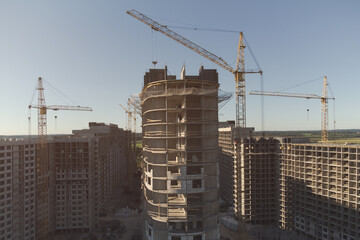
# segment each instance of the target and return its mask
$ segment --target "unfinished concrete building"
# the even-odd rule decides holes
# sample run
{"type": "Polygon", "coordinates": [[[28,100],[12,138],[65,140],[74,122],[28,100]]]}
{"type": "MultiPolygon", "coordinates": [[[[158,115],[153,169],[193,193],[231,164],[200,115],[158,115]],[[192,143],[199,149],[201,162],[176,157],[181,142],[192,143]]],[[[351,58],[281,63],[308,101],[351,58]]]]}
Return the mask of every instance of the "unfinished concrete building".
{"type": "Polygon", "coordinates": [[[250,136],[254,129],[255,128],[245,128],[240,131],[239,128],[235,128],[235,121],[229,121],[225,122],[220,122],[218,132],[219,130],[218,144],[219,142],[219,176],[220,188],[219,192],[220,196],[224,201],[230,205],[234,205],[234,153],[235,155],[234,146],[234,141],[237,136],[236,134],[246,137],[250,136]]]}
{"type": "Polygon", "coordinates": [[[218,202],[218,168],[217,159],[218,143],[217,139],[218,131],[218,75],[216,70],[206,70],[201,67],[199,75],[193,76],[185,75],[185,68],[182,72],[181,79],[177,80],[175,76],[168,75],[166,69],[152,69],[144,75],[144,86],[141,96],[143,120],[143,179],[145,222],[145,238],[160,240],[192,240],[219,239],[218,202]]]}
{"type": "Polygon", "coordinates": [[[278,189],[279,167],[279,141],[271,138],[266,139],[262,138],[257,139],[253,138],[240,138],[235,140],[234,175],[234,198],[235,214],[238,218],[240,222],[247,224],[271,226],[277,226],[278,214],[278,189]]]}
{"type": "Polygon", "coordinates": [[[280,179],[280,226],[286,229],[290,229],[303,234],[309,239],[323,240],[327,239],[344,240],[353,240],[360,239],[360,147],[359,145],[349,145],[292,143],[291,139],[284,139],[281,144],[280,179]]]}
{"type": "MultiPolygon", "coordinates": [[[[49,162],[49,203],[50,209],[48,219],[48,223],[51,239],[54,232],[89,232],[96,227],[100,210],[113,191],[115,187],[121,187],[121,183],[125,184],[127,177],[127,152],[131,152],[128,138],[130,134],[114,125],[108,125],[96,123],[89,123],[89,129],[73,131],[75,135],[66,135],[50,138],[48,142],[49,162]]],[[[36,180],[37,139],[20,139],[11,138],[0,140],[0,240],[32,240],[37,239],[36,234],[37,227],[35,219],[37,214],[35,206],[36,180]]]]}
{"type": "Polygon", "coordinates": [[[100,123],[89,123],[89,129],[79,130],[72,131],[75,135],[55,137],[53,142],[50,147],[51,157],[53,161],[55,180],[54,186],[55,202],[55,230],[60,233],[69,232],[89,232],[93,230],[98,222],[99,212],[116,187],[120,188],[121,182],[126,182],[126,151],[127,153],[126,144],[127,139],[124,131],[113,124],[107,125],[100,123]]]}
{"type": "Polygon", "coordinates": [[[12,139],[0,140],[0,240],[30,240],[35,239],[35,168],[36,146],[33,141],[17,139],[12,139]]]}

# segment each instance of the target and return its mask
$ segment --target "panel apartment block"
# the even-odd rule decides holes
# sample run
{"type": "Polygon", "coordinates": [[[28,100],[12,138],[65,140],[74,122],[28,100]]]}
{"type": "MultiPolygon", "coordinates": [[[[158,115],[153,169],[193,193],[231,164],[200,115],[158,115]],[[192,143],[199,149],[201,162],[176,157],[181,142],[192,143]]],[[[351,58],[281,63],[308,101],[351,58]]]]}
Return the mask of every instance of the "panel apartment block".
{"type": "Polygon", "coordinates": [[[271,138],[267,139],[263,138],[256,139],[252,138],[241,138],[235,140],[234,192],[234,196],[235,214],[242,223],[258,225],[276,226],[278,218],[278,194],[279,162],[279,141],[271,138]]]}
{"type": "Polygon", "coordinates": [[[303,234],[309,239],[323,240],[327,239],[344,240],[353,240],[360,239],[360,150],[360,146],[356,145],[309,144],[291,143],[290,139],[284,139],[281,145],[280,178],[280,226],[286,229],[290,229],[303,234]]]}
{"type": "Polygon", "coordinates": [[[24,239],[28,240],[35,239],[35,158],[36,146],[33,142],[14,139],[9,139],[7,140],[0,140],[0,240],[20,240],[24,239]]]}
{"type": "Polygon", "coordinates": [[[55,189],[56,202],[55,209],[56,225],[55,227],[57,232],[88,232],[93,230],[98,222],[98,215],[105,202],[110,196],[115,187],[120,187],[120,183],[124,182],[126,174],[126,135],[122,129],[118,129],[116,125],[107,125],[99,123],[89,123],[89,129],[73,131],[74,136],[55,137],[52,149],[54,153],[55,181],[54,185],[55,189]]]}
{"type": "Polygon", "coordinates": [[[235,155],[234,146],[234,141],[237,136],[236,134],[240,134],[241,136],[246,137],[250,136],[254,129],[255,128],[241,128],[242,130],[238,130],[239,128],[235,128],[235,121],[229,121],[225,122],[220,122],[218,131],[219,131],[218,143],[219,143],[219,178],[220,184],[219,193],[221,198],[230,205],[234,205],[234,153],[235,155]]]}
{"type": "MultiPolygon", "coordinates": [[[[128,158],[127,153],[130,146],[127,142],[129,136],[128,132],[120,129],[115,125],[108,125],[96,123],[89,123],[89,129],[74,131],[74,135],[68,135],[51,138],[48,142],[49,164],[49,204],[50,208],[48,222],[51,239],[54,232],[87,232],[93,230],[98,221],[98,215],[101,208],[112,193],[113,189],[126,182],[128,158]]],[[[37,227],[35,223],[37,213],[35,208],[36,178],[36,170],[37,139],[25,140],[27,139],[0,139],[0,240],[37,240],[36,231],[37,227]]]]}
{"type": "Polygon", "coordinates": [[[218,75],[216,70],[206,70],[201,68],[198,75],[193,76],[185,75],[185,69],[182,70],[181,79],[176,80],[175,76],[168,75],[166,69],[152,69],[144,75],[144,86],[141,96],[143,120],[143,180],[145,219],[145,238],[160,240],[192,240],[219,239],[218,206],[218,165],[217,161],[218,145],[218,75]]]}

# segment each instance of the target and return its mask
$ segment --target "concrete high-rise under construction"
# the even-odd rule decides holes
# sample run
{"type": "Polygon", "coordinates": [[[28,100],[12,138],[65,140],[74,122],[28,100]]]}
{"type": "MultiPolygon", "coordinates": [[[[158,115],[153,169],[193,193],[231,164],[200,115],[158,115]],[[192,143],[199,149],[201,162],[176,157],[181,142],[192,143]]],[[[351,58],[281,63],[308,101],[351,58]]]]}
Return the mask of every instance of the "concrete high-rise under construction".
{"type": "Polygon", "coordinates": [[[290,229],[304,235],[304,239],[311,239],[322,240],[326,239],[353,240],[360,239],[360,152],[360,145],[354,145],[327,144],[305,143],[297,143],[290,139],[283,139],[280,145],[281,149],[280,170],[280,219],[279,223],[281,228],[290,229]]]}
{"type": "Polygon", "coordinates": [[[232,151],[234,155],[234,188],[232,189],[225,184],[230,181],[223,179],[224,187],[221,185],[223,196],[229,196],[233,189],[234,195],[234,201],[235,213],[240,223],[247,224],[246,229],[256,233],[259,239],[275,239],[350,240],[360,239],[360,216],[359,212],[360,204],[360,145],[349,145],[321,143],[310,143],[309,139],[303,139],[281,138],[277,139],[267,138],[245,138],[233,139],[230,131],[225,128],[219,129],[219,144],[222,150],[222,155],[230,157],[220,159],[224,172],[232,169],[225,166],[230,158],[232,151]],[[234,151],[230,148],[232,140],[234,147],[234,151]]]}
{"type": "MultiPolygon", "coordinates": [[[[49,157],[49,179],[48,183],[49,195],[46,200],[49,204],[50,211],[46,217],[49,228],[49,236],[45,239],[54,239],[57,234],[72,233],[85,233],[94,231],[99,223],[99,216],[102,208],[106,206],[107,201],[117,188],[126,182],[127,174],[133,174],[126,171],[133,160],[129,158],[131,136],[129,131],[124,131],[113,124],[93,123],[89,123],[89,129],[74,130],[72,135],[62,135],[51,137],[47,141],[49,157]]],[[[37,189],[36,180],[36,168],[38,139],[32,138],[25,139],[10,137],[0,139],[0,240],[29,240],[40,239],[36,234],[39,230],[36,220],[38,212],[36,210],[36,193],[37,189]]]]}
{"type": "Polygon", "coordinates": [[[143,181],[145,220],[145,239],[170,240],[180,240],[219,239],[218,202],[218,165],[217,161],[218,141],[218,75],[216,70],[205,70],[202,66],[198,75],[193,76],[185,75],[185,68],[181,74],[181,79],[176,80],[176,76],[167,74],[167,68],[163,69],[151,69],[144,75],[144,86],[141,96],[143,123],[143,181]]]}

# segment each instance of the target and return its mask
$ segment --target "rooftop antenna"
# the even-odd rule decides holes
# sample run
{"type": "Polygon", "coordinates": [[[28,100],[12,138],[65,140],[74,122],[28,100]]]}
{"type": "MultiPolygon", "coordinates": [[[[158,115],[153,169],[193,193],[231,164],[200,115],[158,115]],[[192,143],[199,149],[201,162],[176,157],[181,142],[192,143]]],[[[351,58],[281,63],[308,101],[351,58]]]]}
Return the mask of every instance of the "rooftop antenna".
{"type": "Polygon", "coordinates": [[[55,116],[55,135],[57,131],[57,116],[55,116]]]}

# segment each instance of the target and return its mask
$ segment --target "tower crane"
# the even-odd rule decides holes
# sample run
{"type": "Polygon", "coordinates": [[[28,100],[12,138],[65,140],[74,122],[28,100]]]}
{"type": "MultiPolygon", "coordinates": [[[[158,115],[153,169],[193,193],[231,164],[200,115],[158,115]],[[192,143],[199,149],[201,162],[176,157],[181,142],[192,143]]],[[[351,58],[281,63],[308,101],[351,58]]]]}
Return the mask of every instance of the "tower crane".
{"type": "Polygon", "coordinates": [[[136,134],[136,114],[140,116],[141,118],[142,114],[141,105],[138,96],[130,96],[132,97],[128,98],[128,106],[131,106],[133,110],[132,115],[133,115],[134,123],[134,131],[136,134]]]}
{"type": "Polygon", "coordinates": [[[246,105],[245,78],[245,74],[250,73],[259,73],[262,75],[262,70],[253,70],[245,71],[244,48],[245,48],[244,41],[244,37],[242,32],[240,32],[239,41],[237,52],[237,58],[236,65],[235,69],[226,62],[221,58],[194,43],[182,36],[171,30],[166,26],[162,25],[141,13],[133,9],[128,11],[126,13],[151,27],[153,30],[158,31],[190,49],[195,52],[206,58],[230,72],[234,75],[235,79],[236,107],[236,126],[244,128],[246,127],[246,105]]]}
{"type": "MultiPolygon", "coordinates": [[[[31,112],[31,108],[35,108],[38,109],[38,142],[37,147],[36,170],[36,206],[36,239],[42,240],[50,239],[49,234],[50,234],[48,218],[49,218],[49,206],[48,202],[49,190],[48,186],[49,182],[49,170],[47,142],[47,110],[52,110],[56,111],[63,110],[90,111],[92,111],[90,107],[54,105],[46,106],[45,99],[43,83],[41,76],[38,79],[38,84],[36,89],[38,92],[38,105],[28,105],[29,113],[31,112]]],[[[29,115],[29,123],[31,117],[29,115]]]]}
{"type": "Polygon", "coordinates": [[[51,110],[55,111],[64,110],[86,111],[92,111],[92,108],[88,107],[77,106],[57,105],[52,105],[46,106],[44,93],[44,89],[41,76],[38,79],[38,85],[36,89],[37,91],[38,89],[38,104],[36,105],[29,105],[28,107],[29,109],[34,108],[38,109],[38,130],[39,142],[41,146],[45,146],[46,145],[47,125],[47,110],[51,110]]]}
{"type": "Polygon", "coordinates": [[[133,165],[136,160],[136,154],[135,156],[136,150],[136,118],[135,114],[133,114],[130,108],[130,101],[128,98],[128,109],[127,109],[121,104],[119,104],[123,109],[127,115],[127,121],[128,119],[127,127],[126,127],[129,132],[130,139],[129,139],[128,143],[130,146],[130,150],[127,154],[129,159],[127,166],[127,187],[126,191],[131,192],[132,190],[132,184],[133,180],[132,179],[132,175],[134,167],[134,165],[133,165]],[[134,120],[134,124],[133,129],[134,127],[133,137],[131,137],[131,133],[132,131],[131,126],[131,122],[132,118],[134,120]]]}
{"type": "Polygon", "coordinates": [[[141,107],[141,103],[138,95],[133,95],[129,98],[128,99],[128,104],[129,104],[132,106],[133,110],[133,114],[137,114],[141,117],[142,115],[141,110],[142,112],[141,107]]]}
{"type": "Polygon", "coordinates": [[[133,130],[136,135],[136,125],[137,127],[136,123],[137,119],[136,115],[139,114],[140,117],[141,115],[141,114],[137,108],[136,104],[132,101],[130,100],[132,99],[128,98],[128,105],[130,110],[130,106],[131,107],[133,111],[132,110],[133,126],[133,130]]]}
{"type": "Polygon", "coordinates": [[[129,104],[128,106],[128,109],[127,109],[121,104],[119,104],[123,109],[127,115],[127,127],[126,125],[127,130],[132,131],[131,122],[132,117],[133,119],[132,114],[129,104]]]}
{"type": "Polygon", "coordinates": [[[328,85],[326,76],[324,76],[323,81],[323,85],[322,96],[320,96],[313,94],[303,94],[289,93],[279,92],[257,91],[250,91],[249,94],[252,95],[276,96],[283,97],[293,97],[297,98],[314,99],[320,99],[322,107],[321,112],[321,140],[323,143],[327,143],[328,139],[328,101],[329,99],[334,100],[336,99],[332,97],[330,99],[327,94],[327,89],[328,85]]]}

